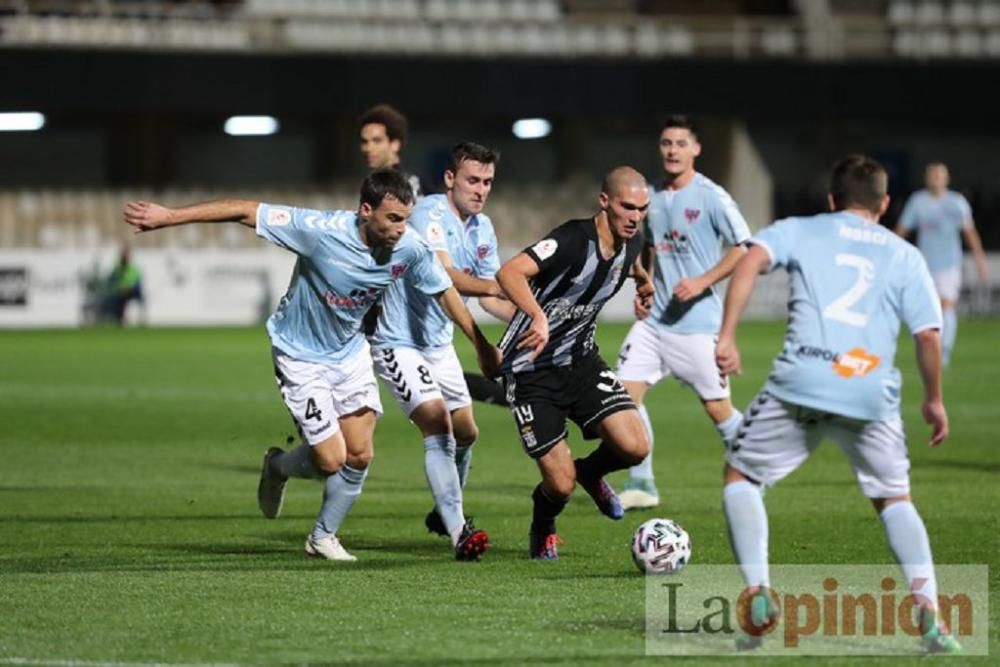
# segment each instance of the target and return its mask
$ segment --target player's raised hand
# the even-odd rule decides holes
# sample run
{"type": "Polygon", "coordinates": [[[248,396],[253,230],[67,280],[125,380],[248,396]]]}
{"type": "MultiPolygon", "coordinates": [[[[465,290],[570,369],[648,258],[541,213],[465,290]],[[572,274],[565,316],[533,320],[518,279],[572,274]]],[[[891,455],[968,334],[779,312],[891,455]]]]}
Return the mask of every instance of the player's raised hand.
{"type": "Polygon", "coordinates": [[[674,296],[682,302],[687,302],[701,295],[707,288],[704,282],[699,278],[684,278],[677,283],[673,292],[674,296]]]}
{"type": "Polygon", "coordinates": [[[135,228],[136,233],[151,231],[168,225],[170,221],[170,210],[153,202],[137,201],[131,201],[126,204],[124,211],[124,221],[135,228]]]}
{"type": "Polygon", "coordinates": [[[549,338],[549,327],[547,318],[543,313],[539,313],[537,317],[533,318],[529,328],[520,336],[517,349],[532,348],[531,360],[536,359],[548,342],[549,338]]]}
{"type": "Polygon", "coordinates": [[[947,437],[949,433],[949,425],[947,413],[942,401],[939,399],[934,400],[925,400],[922,405],[922,414],[926,423],[932,426],[932,433],[931,438],[927,444],[931,447],[935,447],[941,444],[947,437]]]}
{"type": "Polygon", "coordinates": [[[721,336],[716,346],[716,362],[721,374],[726,375],[737,375],[741,374],[741,359],[739,350],[732,338],[721,336]]]}

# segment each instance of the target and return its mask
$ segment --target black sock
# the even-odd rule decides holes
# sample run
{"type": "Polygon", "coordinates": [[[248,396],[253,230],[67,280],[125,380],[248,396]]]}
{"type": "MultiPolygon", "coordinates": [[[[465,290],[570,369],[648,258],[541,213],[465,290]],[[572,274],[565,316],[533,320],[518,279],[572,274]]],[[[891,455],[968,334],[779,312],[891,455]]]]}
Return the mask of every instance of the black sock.
{"type": "Polygon", "coordinates": [[[589,456],[574,460],[578,480],[584,483],[593,482],[612,472],[625,469],[631,466],[620,458],[608,444],[602,441],[598,447],[589,456]]]}
{"type": "Polygon", "coordinates": [[[471,373],[465,372],[464,377],[470,393],[471,398],[475,401],[504,406],[508,405],[505,391],[502,385],[480,374],[471,373]]]}
{"type": "Polygon", "coordinates": [[[555,527],[555,519],[566,506],[568,499],[554,500],[546,493],[540,483],[535,488],[532,495],[533,503],[533,518],[531,528],[532,533],[547,534],[556,532],[555,527]]]}

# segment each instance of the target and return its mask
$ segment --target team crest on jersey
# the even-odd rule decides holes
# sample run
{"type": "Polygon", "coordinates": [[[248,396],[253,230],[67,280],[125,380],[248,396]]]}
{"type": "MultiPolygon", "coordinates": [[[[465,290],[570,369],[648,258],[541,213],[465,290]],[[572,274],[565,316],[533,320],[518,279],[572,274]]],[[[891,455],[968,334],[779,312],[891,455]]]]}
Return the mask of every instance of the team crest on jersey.
{"type": "Polygon", "coordinates": [[[439,244],[444,242],[444,232],[442,226],[435,222],[433,222],[427,226],[427,241],[432,244],[439,244]]]}
{"type": "Polygon", "coordinates": [[[535,244],[532,249],[536,256],[541,260],[547,259],[554,255],[558,247],[558,241],[548,238],[540,241],[535,244]]]}
{"type": "Polygon", "coordinates": [[[394,280],[398,279],[403,276],[409,266],[405,263],[399,263],[391,266],[391,278],[394,280]]]}
{"type": "Polygon", "coordinates": [[[268,226],[277,227],[288,225],[291,221],[291,212],[286,209],[272,208],[267,211],[266,223],[268,226]]]}
{"type": "Polygon", "coordinates": [[[490,253],[490,246],[487,244],[482,244],[477,247],[476,254],[478,259],[481,260],[485,259],[490,253]]]}
{"type": "Polygon", "coordinates": [[[698,219],[700,215],[700,210],[696,209],[686,208],[684,211],[685,218],[689,224],[694,224],[698,219]]]}

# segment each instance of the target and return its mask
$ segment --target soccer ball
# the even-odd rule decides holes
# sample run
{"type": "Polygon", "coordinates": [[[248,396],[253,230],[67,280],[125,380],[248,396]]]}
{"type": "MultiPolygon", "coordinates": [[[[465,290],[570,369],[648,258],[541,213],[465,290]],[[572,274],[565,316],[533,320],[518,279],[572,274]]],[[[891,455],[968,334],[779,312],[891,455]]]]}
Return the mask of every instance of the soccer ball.
{"type": "Polygon", "coordinates": [[[672,574],[678,572],[689,562],[691,555],[691,543],[688,533],[673,520],[664,518],[653,518],[640,525],[633,536],[632,545],[632,556],[637,567],[645,574],[672,574]]]}

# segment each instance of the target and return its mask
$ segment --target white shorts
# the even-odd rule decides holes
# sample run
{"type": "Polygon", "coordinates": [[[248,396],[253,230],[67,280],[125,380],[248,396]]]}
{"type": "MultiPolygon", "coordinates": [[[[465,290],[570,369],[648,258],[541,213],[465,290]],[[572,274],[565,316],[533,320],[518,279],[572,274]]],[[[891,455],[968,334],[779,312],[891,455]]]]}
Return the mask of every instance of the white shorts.
{"type": "Polygon", "coordinates": [[[932,278],[938,294],[941,299],[952,301],[957,301],[960,291],[962,280],[962,274],[960,266],[955,268],[932,272],[932,278]]]}
{"type": "Polygon", "coordinates": [[[373,355],[376,371],[408,418],[418,406],[430,400],[444,400],[450,413],[473,403],[464,378],[463,369],[453,346],[422,350],[409,347],[381,347],[374,350],[373,355]]]}
{"type": "Polygon", "coordinates": [[[336,365],[312,362],[295,359],[272,347],[276,379],[284,401],[298,427],[301,436],[311,445],[316,445],[340,431],[338,418],[367,407],[381,415],[382,409],[377,383],[372,367],[370,351],[366,342],[363,350],[350,360],[336,365]]]}
{"type": "Polygon", "coordinates": [[[719,373],[715,358],[715,352],[717,337],[713,334],[680,334],[669,331],[645,320],[640,320],[633,325],[621,347],[618,359],[617,375],[621,381],[643,382],[652,387],[662,379],[673,374],[682,384],[691,386],[703,401],[729,398],[731,394],[728,378],[719,373]]]}
{"type": "Polygon", "coordinates": [[[832,439],[846,454],[854,471],[859,486],[867,498],[887,498],[909,494],[909,462],[902,422],[899,416],[883,421],[866,421],[849,418],[783,402],[762,390],[749,406],[736,440],[729,449],[727,460],[730,465],[752,479],[767,486],[772,486],[798,468],[825,438],[832,439]]]}

